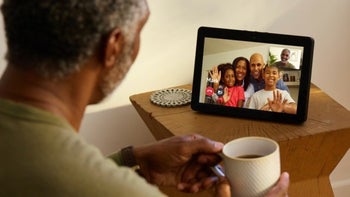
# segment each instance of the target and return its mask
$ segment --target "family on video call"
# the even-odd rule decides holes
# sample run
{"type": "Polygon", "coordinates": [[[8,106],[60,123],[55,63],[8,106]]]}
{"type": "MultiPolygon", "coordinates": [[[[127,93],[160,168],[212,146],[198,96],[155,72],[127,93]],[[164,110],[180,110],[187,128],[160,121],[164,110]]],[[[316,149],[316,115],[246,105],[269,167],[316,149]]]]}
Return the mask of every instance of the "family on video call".
{"type": "Polygon", "coordinates": [[[242,57],[235,58],[232,63],[223,63],[215,66],[209,71],[208,76],[206,91],[205,103],[218,104],[233,107],[242,107],[252,109],[277,112],[292,114],[296,114],[297,110],[297,105],[295,100],[293,99],[287,86],[282,79],[283,70],[297,69],[288,61],[290,53],[289,49],[283,49],[280,55],[282,60],[271,63],[265,63],[263,55],[259,53],[252,54],[249,59],[242,57]]]}

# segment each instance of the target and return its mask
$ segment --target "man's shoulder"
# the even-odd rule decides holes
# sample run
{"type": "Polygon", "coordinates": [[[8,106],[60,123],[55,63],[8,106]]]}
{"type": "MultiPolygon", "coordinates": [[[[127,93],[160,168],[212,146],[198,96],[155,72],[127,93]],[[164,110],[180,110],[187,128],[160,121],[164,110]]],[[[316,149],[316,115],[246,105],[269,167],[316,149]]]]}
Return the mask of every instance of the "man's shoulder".
{"type": "Polygon", "coordinates": [[[288,62],[286,66],[286,68],[291,69],[296,69],[296,68],[292,63],[288,62]]]}
{"type": "Polygon", "coordinates": [[[279,61],[272,64],[272,65],[277,67],[281,70],[293,70],[297,68],[291,63],[290,62],[284,63],[281,61],[279,61]]]}

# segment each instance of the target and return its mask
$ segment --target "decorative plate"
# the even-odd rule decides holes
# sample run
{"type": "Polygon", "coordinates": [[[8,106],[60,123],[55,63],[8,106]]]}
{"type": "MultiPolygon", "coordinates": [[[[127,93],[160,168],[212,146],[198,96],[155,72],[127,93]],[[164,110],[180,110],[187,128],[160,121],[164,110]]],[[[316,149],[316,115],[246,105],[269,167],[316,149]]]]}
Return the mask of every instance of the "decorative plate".
{"type": "Polygon", "coordinates": [[[186,89],[172,88],[168,89],[166,89],[157,91],[152,94],[150,98],[151,102],[158,105],[165,107],[172,107],[185,105],[190,103],[191,101],[191,91],[186,89]]]}

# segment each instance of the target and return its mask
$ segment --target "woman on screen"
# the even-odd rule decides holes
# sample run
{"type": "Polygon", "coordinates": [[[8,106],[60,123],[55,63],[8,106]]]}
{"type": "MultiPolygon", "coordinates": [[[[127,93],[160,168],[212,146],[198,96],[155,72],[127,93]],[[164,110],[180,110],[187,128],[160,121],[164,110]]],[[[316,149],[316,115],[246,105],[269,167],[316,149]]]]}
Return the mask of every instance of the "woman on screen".
{"type": "Polygon", "coordinates": [[[235,72],[236,81],[234,85],[243,87],[244,91],[245,101],[243,106],[246,107],[247,107],[247,102],[249,99],[254,93],[254,87],[250,82],[250,74],[249,61],[247,58],[243,57],[238,57],[234,59],[232,64],[235,72]]]}

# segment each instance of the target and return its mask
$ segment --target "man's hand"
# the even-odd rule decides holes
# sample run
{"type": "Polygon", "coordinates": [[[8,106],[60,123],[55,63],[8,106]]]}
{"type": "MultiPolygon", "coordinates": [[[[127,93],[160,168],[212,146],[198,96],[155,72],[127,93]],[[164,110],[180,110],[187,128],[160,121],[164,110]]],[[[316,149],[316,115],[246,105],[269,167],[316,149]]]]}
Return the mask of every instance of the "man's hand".
{"type": "Polygon", "coordinates": [[[217,181],[217,177],[214,176],[209,167],[218,164],[222,159],[216,154],[222,151],[223,145],[222,143],[213,141],[200,135],[189,135],[185,136],[177,136],[166,139],[150,145],[136,148],[134,148],[134,153],[137,161],[146,180],[151,183],[160,186],[175,186],[180,190],[188,192],[197,192],[209,188],[217,181]]]}
{"type": "Polygon", "coordinates": [[[278,182],[269,192],[266,197],[288,197],[289,179],[289,174],[287,172],[283,172],[285,173],[282,173],[278,182]]]}
{"type": "MultiPolygon", "coordinates": [[[[288,197],[289,179],[289,175],[287,172],[283,172],[280,177],[278,182],[277,183],[269,192],[265,197],[288,197]]],[[[216,197],[231,197],[230,185],[228,181],[225,177],[220,177],[218,182],[216,186],[216,197]]]]}

